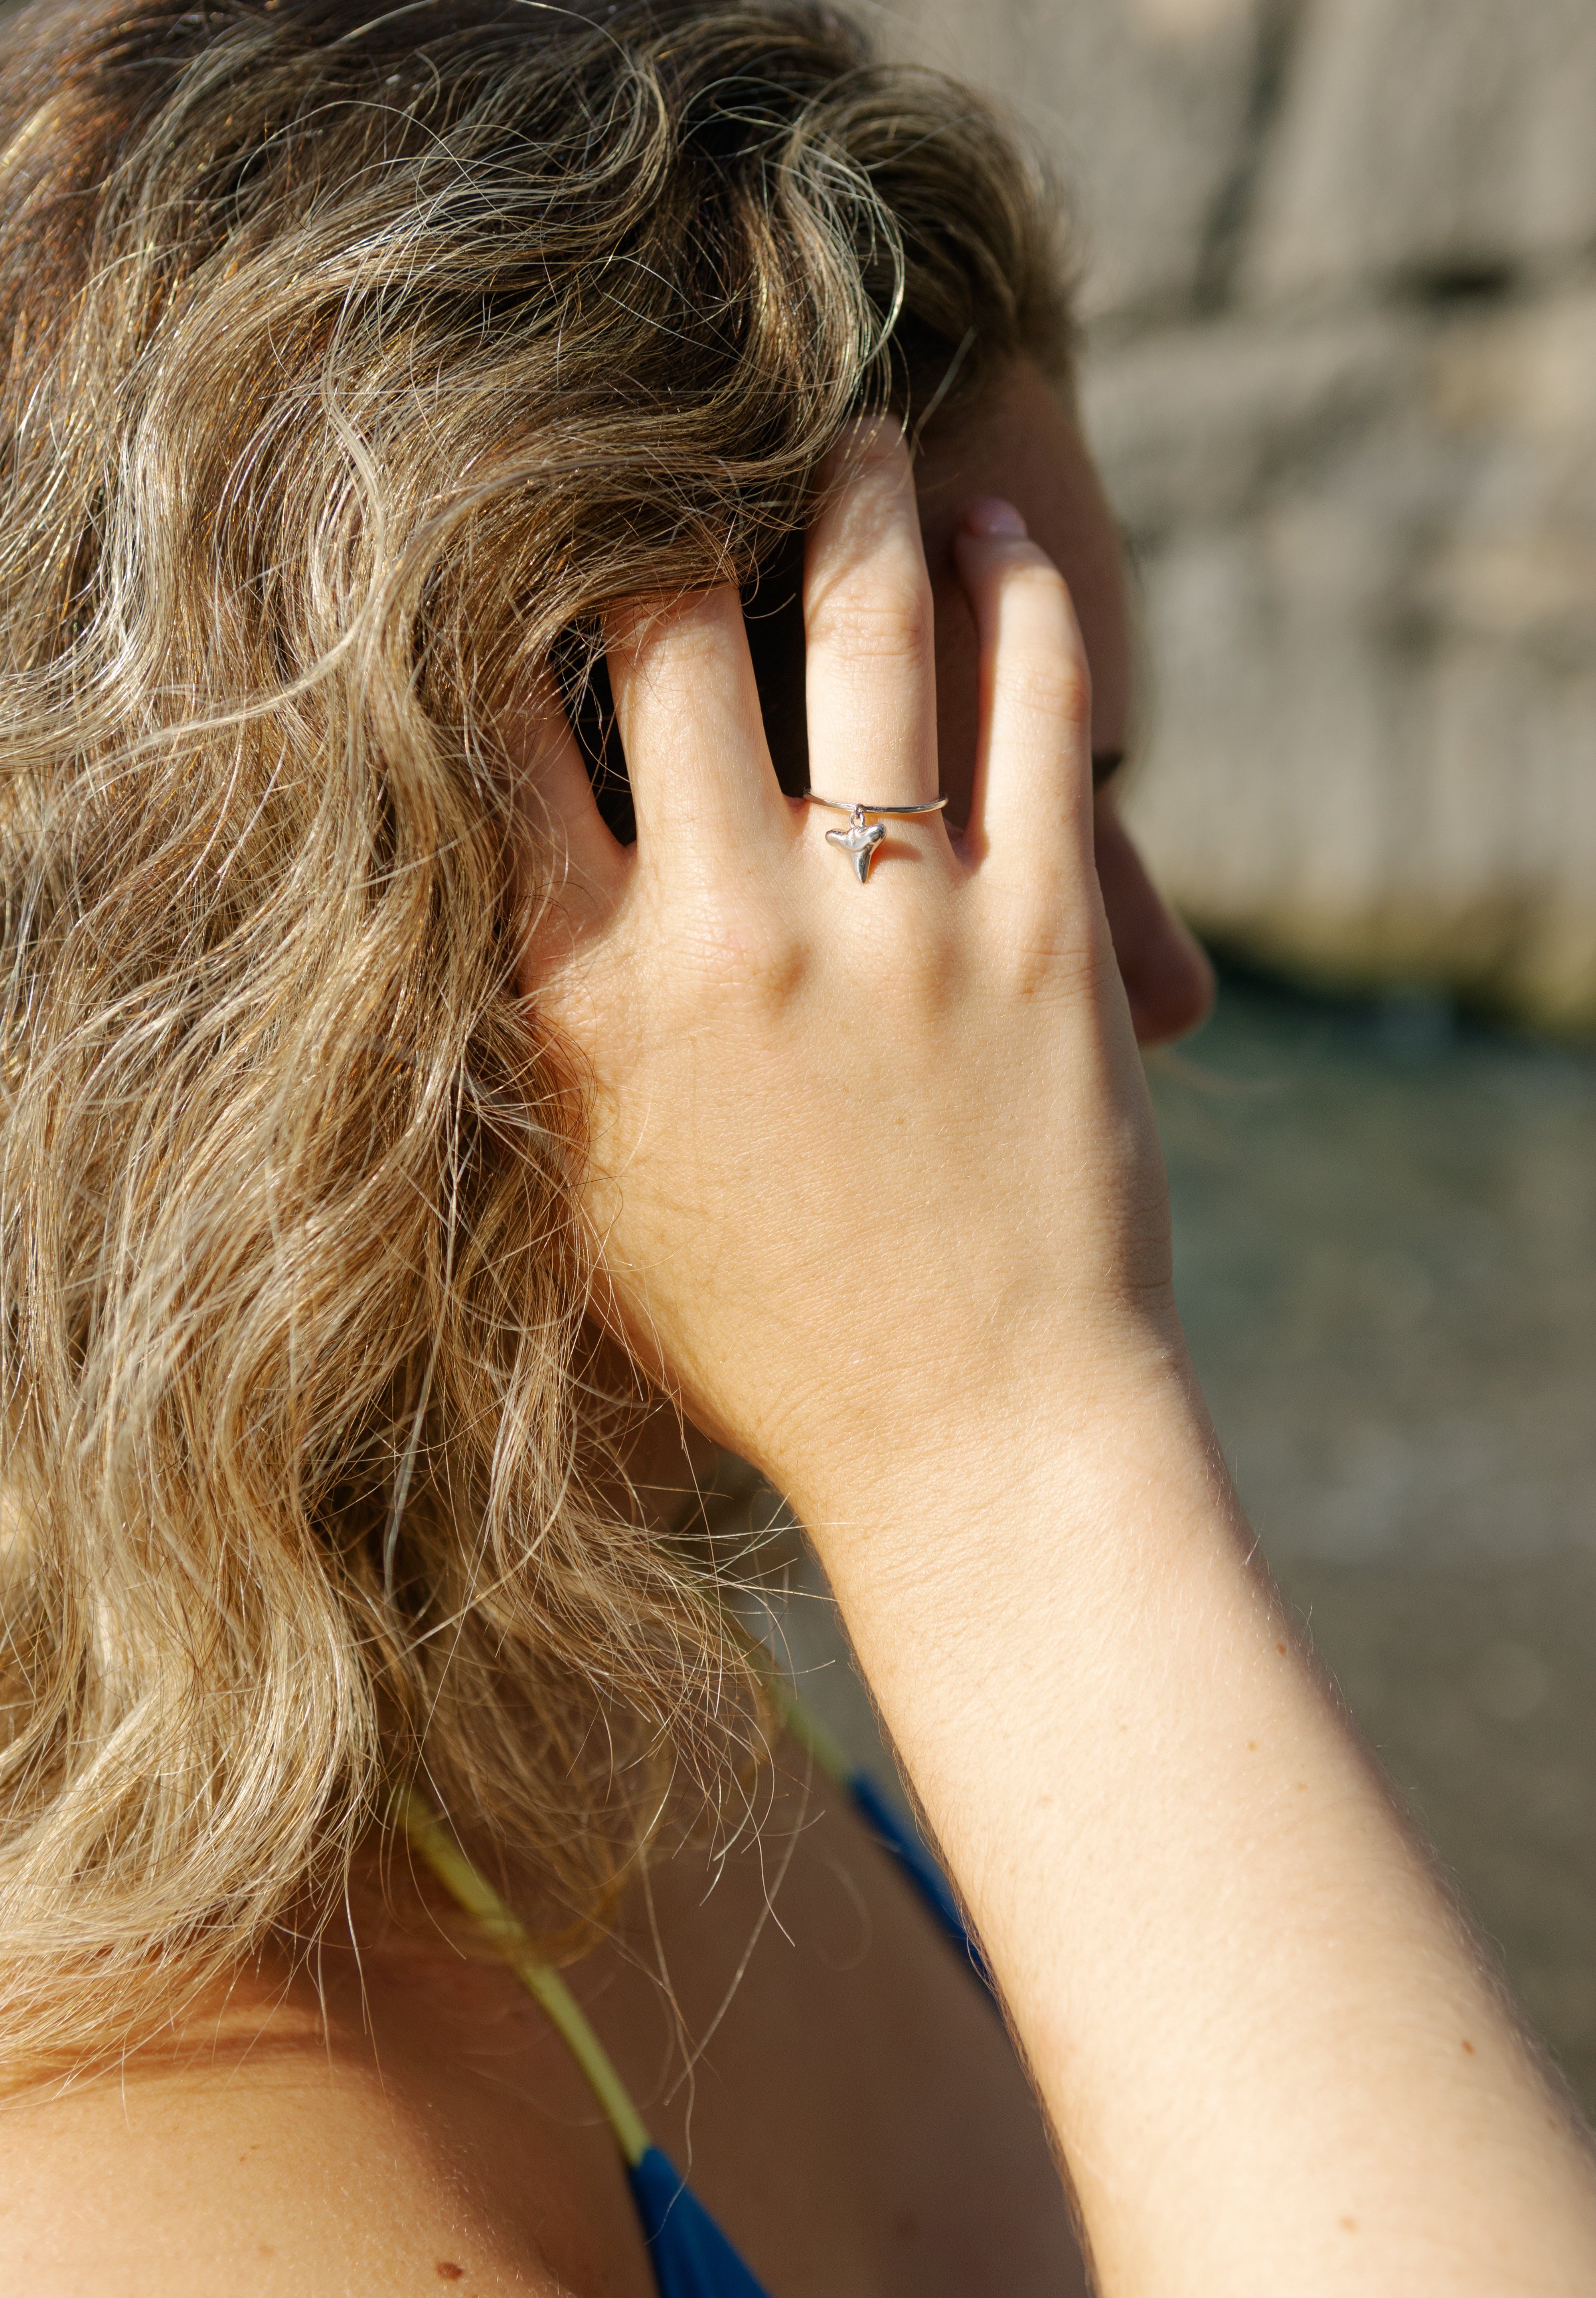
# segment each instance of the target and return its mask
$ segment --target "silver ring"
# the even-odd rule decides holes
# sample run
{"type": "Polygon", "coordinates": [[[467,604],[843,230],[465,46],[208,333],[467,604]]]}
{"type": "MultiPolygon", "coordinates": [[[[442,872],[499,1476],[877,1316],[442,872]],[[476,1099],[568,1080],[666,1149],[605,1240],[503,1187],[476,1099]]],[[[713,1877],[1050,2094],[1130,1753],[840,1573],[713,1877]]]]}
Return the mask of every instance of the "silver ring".
{"type": "Polygon", "coordinates": [[[863,802],[841,802],[808,789],[802,794],[806,801],[850,816],[848,829],[826,831],[827,840],[850,855],[860,884],[867,883],[877,849],[887,835],[883,823],[884,818],[905,818],[934,814],[944,809],[949,801],[945,794],[931,801],[906,805],[873,805],[863,802]]]}

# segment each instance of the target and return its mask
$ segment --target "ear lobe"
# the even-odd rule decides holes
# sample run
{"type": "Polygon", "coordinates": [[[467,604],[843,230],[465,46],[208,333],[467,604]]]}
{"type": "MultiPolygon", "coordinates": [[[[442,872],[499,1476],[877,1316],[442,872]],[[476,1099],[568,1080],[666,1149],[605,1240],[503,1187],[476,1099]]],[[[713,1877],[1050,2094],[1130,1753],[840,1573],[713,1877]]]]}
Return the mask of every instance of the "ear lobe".
{"type": "Polygon", "coordinates": [[[1215,983],[1212,963],[1186,924],[1172,912],[1153,883],[1135,844],[1119,817],[1111,791],[1099,791],[1094,811],[1096,867],[1105,911],[1137,1041],[1146,1048],[1172,1042],[1199,1026],[1212,1007],[1215,983]]]}

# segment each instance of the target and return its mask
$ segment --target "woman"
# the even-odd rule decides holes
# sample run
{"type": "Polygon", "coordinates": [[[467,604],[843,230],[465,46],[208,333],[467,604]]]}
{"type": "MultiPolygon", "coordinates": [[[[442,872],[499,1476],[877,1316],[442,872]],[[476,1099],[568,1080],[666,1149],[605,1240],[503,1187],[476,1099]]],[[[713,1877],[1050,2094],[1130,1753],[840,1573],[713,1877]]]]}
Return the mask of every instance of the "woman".
{"type": "Polygon", "coordinates": [[[1123,608],[1111,531],[1068,410],[1067,327],[1042,191],[972,98],[877,64],[830,13],[784,7],[237,4],[33,9],[4,54],[5,1046],[7,2258],[36,2291],[746,2288],[811,2293],[1081,2289],[1086,2268],[1024,2076],[989,2004],[846,1806],[787,1739],[683,1509],[707,1439],[754,1463],[806,1523],[1009,2015],[1104,2292],[1584,2291],[1596,2270],[1596,2194],[1584,2138],[1257,1566],[1188,1368],[1170,1296],[1166,1194],[1135,1048],[1188,1027],[1208,996],[1203,962],[1151,892],[1112,811],[1129,703],[1123,608]],[[638,2108],[724,2232],[679,2279],[688,2196],[649,2197],[638,2108]]]}

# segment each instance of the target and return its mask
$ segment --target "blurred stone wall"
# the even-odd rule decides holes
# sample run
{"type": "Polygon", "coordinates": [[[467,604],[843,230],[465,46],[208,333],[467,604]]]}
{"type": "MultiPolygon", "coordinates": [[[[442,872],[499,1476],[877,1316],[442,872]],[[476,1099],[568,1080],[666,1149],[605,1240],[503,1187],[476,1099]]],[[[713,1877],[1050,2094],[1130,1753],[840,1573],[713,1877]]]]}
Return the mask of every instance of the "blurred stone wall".
{"type": "Polygon", "coordinates": [[[1553,1028],[1596,1027],[1596,0],[900,0],[883,15],[906,21],[909,52],[996,89],[1042,136],[1071,187],[1087,257],[1085,416],[1140,567],[1150,678],[1145,757],[1129,806],[1162,880],[1209,937],[1312,980],[1445,989],[1553,1028]]]}

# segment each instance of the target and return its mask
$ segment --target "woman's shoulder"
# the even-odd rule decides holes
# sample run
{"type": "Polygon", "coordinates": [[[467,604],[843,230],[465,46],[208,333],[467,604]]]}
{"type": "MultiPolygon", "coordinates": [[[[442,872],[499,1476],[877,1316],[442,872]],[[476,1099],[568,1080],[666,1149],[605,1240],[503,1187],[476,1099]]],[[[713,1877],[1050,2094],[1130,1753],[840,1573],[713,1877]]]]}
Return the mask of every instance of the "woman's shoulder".
{"type": "MultiPolygon", "coordinates": [[[[56,2298],[212,2298],[335,2290],[360,2298],[457,2283],[464,2293],[657,2298],[619,2149],[583,2074],[543,2010],[445,1905],[420,1902],[360,1925],[360,1947],[331,1931],[310,1971],[250,1973],[124,2068],[10,2102],[0,2139],[7,2257],[21,2285],[56,2298]]],[[[889,2298],[971,2298],[1085,2288],[1065,2204],[1034,2101],[990,2004],[865,1829],[819,1781],[775,1780],[761,1823],[733,1844],[681,1848],[619,1912],[615,1933],[566,1975],[650,2130],[765,2286],[787,2298],[869,2286],[889,2298]]]]}
{"type": "Polygon", "coordinates": [[[590,2258],[596,2181],[601,2188],[608,2160],[548,2116],[547,2143],[521,2145],[514,2189],[496,2176],[479,2122],[453,2094],[447,2073],[324,2007],[308,1980],[244,1977],[184,2019],[178,2032],[112,2069],[12,2090],[0,2108],[0,2203],[8,2277],[46,2298],[270,2298],[333,2289],[358,2298],[449,2285],[470,2293],[558,2298],[574,2290],[634,2291],[623,2261],[590,2258]]]}

